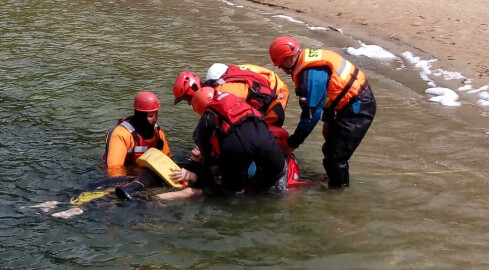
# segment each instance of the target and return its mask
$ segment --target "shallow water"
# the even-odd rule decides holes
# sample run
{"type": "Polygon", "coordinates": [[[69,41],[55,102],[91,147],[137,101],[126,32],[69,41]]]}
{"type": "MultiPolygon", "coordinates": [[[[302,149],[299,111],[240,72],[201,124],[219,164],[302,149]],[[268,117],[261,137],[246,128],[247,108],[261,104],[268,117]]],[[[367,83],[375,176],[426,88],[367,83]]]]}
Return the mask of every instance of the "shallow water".
{"type": "MultiPolygon", "coordinates": [[[[487,120],[477,107],[441,108],[439,104],[429,103],[423,92],[427,85],[411,69],[397,70],[399,63],[382,63],[363,57],[348,57],[366,72],[378,102],[378,112],[372,127],[351,161],[351,188],[342,192],[313,187],[293,192],[283,199],[255,198],[198,199],[180,202],[125,203],[118,201],[87,205],[82,215],[67,220],[52,218],[50,214],[70,208],[67,202],[91,183],[105,179],[104,170],[97,165],[103,152],[105,131],[115,125],[118,118],[130,115],[133,96],[140,90],[154,90],[163,102],[159,122],[165,131],[175,155],[187,155],[192,146],[191,133],[198,117],[185,105],[172,106],[172,84],[179,72],[187,68],[203,76],[208,66],[214,62],[235,63],[249,62],[270,67],[267,52],[268,44],[278,35],[288,34],[296,36],[307,46],[323,46],[344,53],[346,46],[356,46],[355,40],[331,31],[311,31],[300,25],[285,22],[248,8],[238,8],[216,1],[20,1],[0,0],[0,123],[3,127],[0,132],[0,264],[3,269],[251,269],[486,269],[488,265],[489,241],[488,173],[487,166],[489,145],[483,129],[487,120]],[[46,212],[29,206],[52,200],[65,202],[46,212]]],[[[321,154],[322,138],[318,127],[296,153],[304,177],[313,180],[322,175],[321,154]]],[[[296,99],[292,97],[287,112],[286,126],[291,132],[298,119],[299,113],[296,99]]]]}

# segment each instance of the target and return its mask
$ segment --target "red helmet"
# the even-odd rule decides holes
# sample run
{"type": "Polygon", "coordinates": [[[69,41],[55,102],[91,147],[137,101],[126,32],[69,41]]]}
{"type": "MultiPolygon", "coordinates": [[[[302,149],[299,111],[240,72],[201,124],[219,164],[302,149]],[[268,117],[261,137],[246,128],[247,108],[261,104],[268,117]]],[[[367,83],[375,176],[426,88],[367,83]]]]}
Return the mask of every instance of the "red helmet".
{"type": "Polygon", "coordinates": [[[159,110],[160,106],[158,98],[154,93],[146,91],[142,91],[144,92],[139,92],[136,96],[134,100],[133,107],[135,110],[145,112],[150,112],[159,110]]]}
{"type": "Polygon", "coordinates": [[[269,48],[269,55],[272,62],[274,66],[281,66],[285,57],[295,55],[299,51],[300,47],[300,43],[292,37],[286,36],[282,36],[284,37],[279,37],[274,40],[271,44],[269,48]]]}
{"type": "Polygon", "coordinates": [[[194,72],[186,71],[182,71],[176,80],[173,87],[173,93],[175,97],[174,105],[180,102],[185,96],[186,95],[193,96],[195,91],[197,91],[201,86],[201,82],[200,77],[193,73],[194,72]],[[192,91],[188,90],[192,89],[192,91]]]}
{"type": "Polygon", "coordinates": [[[214,96],[215,92],[214,88],[210,87],[202,87],[202,88],[195,92],[195,93],[192,98],[192,104],[193,110],[199,114],[199,115],[203,115],[207,106],[212,100],[214,96]]]}

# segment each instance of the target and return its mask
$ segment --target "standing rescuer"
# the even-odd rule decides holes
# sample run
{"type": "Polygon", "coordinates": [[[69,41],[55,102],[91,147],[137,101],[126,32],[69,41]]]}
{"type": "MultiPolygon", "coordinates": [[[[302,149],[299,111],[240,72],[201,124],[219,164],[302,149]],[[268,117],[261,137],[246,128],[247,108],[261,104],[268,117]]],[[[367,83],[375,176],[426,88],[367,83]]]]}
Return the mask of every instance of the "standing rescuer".
{"type": "Polygon", "coordinates": [[[294,132],[287,140],[286,152],[292,152],[302,143],[314,128],[320,118],[323,122],[323,136],[325,140],[322,150],[324,156],[323,165],[329,178],[329,188],[349,187],[349,166],[348,161],[355,150],[365,135],[372,122],[376,112],[376,101],[364,73],[340,55],[332,51],[321,49],[301,49],[298,41],[291,37],[284,36],[274,39],[269,48],[269,55],[273,65],[283,70],[287,74],[291,74],[302,111],[300,120],[294,132]]]}

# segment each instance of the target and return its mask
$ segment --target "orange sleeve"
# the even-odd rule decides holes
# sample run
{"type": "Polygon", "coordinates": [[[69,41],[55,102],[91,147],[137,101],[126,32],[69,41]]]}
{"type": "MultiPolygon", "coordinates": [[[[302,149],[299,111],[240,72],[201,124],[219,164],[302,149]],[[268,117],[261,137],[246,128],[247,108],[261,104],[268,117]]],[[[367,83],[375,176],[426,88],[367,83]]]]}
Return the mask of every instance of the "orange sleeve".
{"type": "Polygon", "coordinates": [[[131,134],[127,129],[122,126],[117,126],[113,131],[109,140],[107,155],[107,171],[110,177],[121,176],[126,176],[126,171],[124,165],[128,149],[134,146],[134,140],[131,134]]]}
{"type": "Polygon", "coordinates": [[[164,132],[160,128],[159,135],[162,140],[163,140],[164,144],[163,149],[161,151],[165,154],[171,158],[173,158],[172,154],[164,132]]]}

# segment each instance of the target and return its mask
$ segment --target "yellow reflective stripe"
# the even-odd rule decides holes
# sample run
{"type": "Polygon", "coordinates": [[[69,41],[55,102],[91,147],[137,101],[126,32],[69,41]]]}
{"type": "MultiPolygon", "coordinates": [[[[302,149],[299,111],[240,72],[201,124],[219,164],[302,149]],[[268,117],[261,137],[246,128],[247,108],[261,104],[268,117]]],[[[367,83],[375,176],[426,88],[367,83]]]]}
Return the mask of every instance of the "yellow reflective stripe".
{"type": "Polygon", "coordinates": [[[336,72],[336,75],[340,77],[342,80],[346,80],[351,73],[352,69],[354,68],[351,62],[343,58],[342,59],[340,65],[340,66],[336,72]]]}

